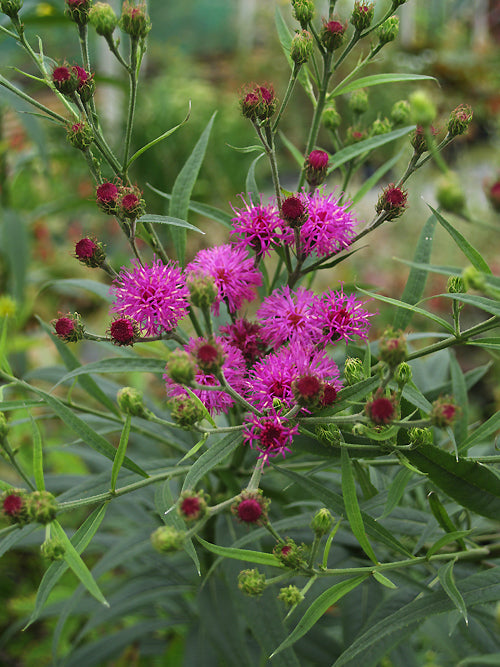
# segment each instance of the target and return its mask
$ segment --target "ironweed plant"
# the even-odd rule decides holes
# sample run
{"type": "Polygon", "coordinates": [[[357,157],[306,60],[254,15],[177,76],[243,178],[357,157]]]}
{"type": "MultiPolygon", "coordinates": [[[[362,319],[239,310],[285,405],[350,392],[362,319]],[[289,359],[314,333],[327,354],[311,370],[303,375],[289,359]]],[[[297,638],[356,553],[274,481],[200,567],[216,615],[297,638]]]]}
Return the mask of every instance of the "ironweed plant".
{"type": "MultiPolygon", "coordinates": [[[[54,93],[58,106],[2,76],[0,84],[54,124],[94,177],[96,207],[120,226],[130,249],[130,261],[114,267],[100,238],[85,234],[74,246],[74,258],[108,282],[81,282],[109,303],[109,321],[95,334],[78,312],[54,313],[53,326],[39,322],[64,365],[52,372],[50,384],[14,374],[7,351],[11,297],[2,296],[0,443],[10,482],[2,482],[0,550],[40,548],[46,567],[29,616],[14,624],[1,639],[2,651],[21,628],[53,618],[52,665],[102,665],[126,655],[135,664],[270,665],[364,665],[481,664],[500,655],[494,608],[500,594],[498,535],[500,492],[494,437],[500,426],[499,415],[473,417],[467,401],[492,364],[461,367],[453,350],[481,350],[495,358],[500,347],[500,282],[481,255],[439,210],[429,207],[400,300],[339,282],[335,272],[383,225],[394,228],[405,213],[411,176],[432,160],[446,172],[446,147],[468,131],[474,112],[465,102],[451,111],[444,130],[436,129],[436,107],[421,89],[395,105],[390,116],[364,123],[370,88],[433,77],[398,73],[369,74],[370,66],[398,33],[397,1],[372,3],[356,0],[349,17],[336,12],[335,0],[323,18],[313,0],[292,0],[285,19],[277,7],[275,24],[291,72],[287,88],[281,91],[268,82],[250,83],[240,91],[239,108],[255,131],[256,143],[240,150],[254,154],[243,194],[236,193],[230,210],[193,201],[191,195],[207,149],[214,115],[180,171],[170,194],[153,185],[169,204],[169,215],[152,214],[134,173],[135,160],[148,151],[168,151],[168,137],[178,131],[189,133],[189,117],[133,153],[134,111],[150,23],[145,4],[125,0],[119,18],[109,3],[66,0],[66,16],[82,51],[78,62],[54,61],[44,52],[43,41],[24,30],[22,0],[1,0],[2,36],[22,47],[36,69],[25,76],[54,93]],[[116,146],[103,133],[98,85],[88,49],[88,31],[101,35],[130,83],[124,135],[116,146]],[[226,242],[187,256],[186,236],[201,231],[187,221],[191,211],[227,228],[226,242]],[[311,104],[303,107],[303,122],[309,129],[305,146],[294,146],[279,127],[300,86],[311,104]],[[430,258],[435,226],[442,226],[464,255],[464,267],[432,266],[430,258]],[[448,314],[434,314],[423,297],[427,274],[446,274],[448,314]],[[55,474],[45,462],[57,450],[76,453],[86,465],[83,476],[55,474]],[[358,187],[360,168],[378,148],[398,145],[393,155],[358,187]],[[296,161],[296,186],[289,192],[280,184],[285,147],[296,161]],[[371,221],[361,225],[356,207],[374,187],[380,190],[371,221]],[[16,434],[26,427],[26,410],[30,414],[32,463],[21,456],[16,434]],[[256,179],[256,165],[266,163],[273,194],[264,194],[256,179]],[[71,593],[49,600],[68,569],[74,573],[71,593]],[[377,306],[392,323],[376,341],[377,306]],[[409,155],[406,169],[395,175],[401,141],[409,155]],[[92,345],[99,360],[82,364],[78,355],[92,345]],[[463,327],[461,315],[475,308],[476,324],[463,327]],[[427,323],[424,334],[416,332],[413,318],[427,323]],[[338,99],[347,99],[343,116],[335,107],[338,99]],[[343,185],[329,188],[332,173],[343,185]]],[[[461,191],[456,183],[440,192],[440,210],[460,211],[461,191]]]]}

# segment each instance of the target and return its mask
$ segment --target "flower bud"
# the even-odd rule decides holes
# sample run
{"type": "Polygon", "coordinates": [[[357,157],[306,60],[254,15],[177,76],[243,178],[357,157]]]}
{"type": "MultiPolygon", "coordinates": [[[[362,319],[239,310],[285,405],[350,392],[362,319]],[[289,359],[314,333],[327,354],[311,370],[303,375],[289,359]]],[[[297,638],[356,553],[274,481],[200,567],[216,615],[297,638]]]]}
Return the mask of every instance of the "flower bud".
{"type": "Polygon", "coordinates": [[[323,383],[316,375],[303,375],[293,381],[291,386],[294,397],[298,404],[304,407],[311,408],[317,407],[321,400],[323,392],[323,383]]]}
{"type": "Polygon", "coordinates": [[[8,295],[4,294],[5,295],[0,296],[0,318],[11,318],[15,317],[17,309],[17,305],[14,299],[8,295]]]}
{"type": "Polygon", "coordinates": [[[357,436],[361,437],[365,436],[367,429],[366,425],[362,423],[357,423],[353,425],[352,430],[352,435],[357,436]]]}
{"type": "Polygon", "coordinates": [[[428,445],[432,444],[432,430],[428,428],[422,428],[414,427],[409,430],[408,435],[410,444],[412,448],[416,448],[422,445],[428,445]]]}
{"type": "Polygon", "coordinates": [[[166,364],[166,375],[174,382],[186,385],[191,385],[194,380],[196,372],[196,364],[194,358],[186,350],[176,349],[170,354],[166,364]]]}
{"type": "Polygon", "coordinates": [[[466,133],[472,120],[473,115],[473,111],[470,105],[466,104],[461,104],[452,111],[448,123],[448,133],[450,137],[455,137],[466,133]]]}
{"type": "Polygon", "coordinates": [[[451,425],[460,412],[460,408],[456,405],[451,396],[442,396],[433,402],[430,417],[433,424],[435,426],[443,428],[451,425]]]}
{"type": "Polygon", "coordinates": [[[399,30],[399,18],[396,16],[390,16],[377,30],[377,35],[379,39],[379,44],[384,45],[390,42],[395,40],[398,34],[399,30]]]}
{"type": "Polygon", "coordinates": [[[329,383],[323,383],[322,394],[320,398],[320,407],[326,407],[331,405],[337,400],[338,394],[337,390],[333,384],[329,383]]]}
{"type": "Polygon", "coordinates": [[[491,205],[495,211],[500,212],[500,179],[498,179],[494,182],[485,185],[485,193],[491,205]]]}
{"type": "Polygon", "coordinates": [[[113,9],[108,3],[98,2],[91,7],[89,14],[89,19],[91,24],[99,35],[110,38],[118,23],[118,19],[113,9]]]}
{"type": "Polygon", "coordinates": [[[179,515],[187,522],[197,521],[203,518],[208,514],[207,495],[202,491],[196,492],[188,491],[184,491],[181,495],[177,504],[177,510],[179,515]]]}
{"type": "Polygon", "coordinates": [[[411,110],[411,119],[417,124],[425,127],[430,126],[436,116],[436,107],[425,91],[421,90],[416,90],[409,98],[411,110]]]}
{"type": "Polygon", "coordinates": [[[81,322],[80,314],[76,313],[66,315],[52,321],[51,323],[55,330],[56,335],[64,341],[67,342],[76,342],[83,339],[84,335],[84,328],[81,322]]]}
{"type": "Polygon", "coordinates": [[[82,26],[88,23],[89,10],[93,0],[66,0],[66,7],[65,14],[73,21],[78,25],[82,26]]]}
{"type": "Polygon", "coordinates": [[[138,40],[140,39],[144,40],[151,29],[151,23],[147,12],[145,3],[142,2],[137,5],[128,0],[125,0],[122,6],[122,12],[119,23],[121,29],[133,39],[138,40]]]}
{"type": "Polygon", "coordinates": [[[464,210],[466,203],[466,198],[458,178],[454,173],[448,172],[445,176],[441,177],[438,182],[436,192],[436,198],[440,207],[446,211],[454,213],[459,213],[464,210]]]}
{"type": "Polygon", "coordinates": [[[304,550],[304,545],[298,546],[293,539],[287,538],[286,540],[278,543],[273,549],[273,553],[283,565],[293,569],[299,569],[306,565],[304,550]]]}
{"type": "Polygon", "coordinates": [[[322,116],[322,122],[326,129],[331,131],[335,131],[341,124],[342,119],[335,106],[334,102],[329,102],[323,111],[322,116]]]}
{"type": "Polygon", "coordinates": [[[407,362],[402,362],[397,366],[395,371],[394,378],[400,388],[400,389],[406,384],[411,381],[412,377],[412,370],[410,366],[407,362]]]}
{"type": "Polygon", "coordinates": [[[307,62],[310,58],[313,52],[314,43],[313,38],[310,32],[306,30],[303,30],[295,34],[292,40],[290,50],[290,56],[293,62],[297,65],[301,65],[307,62]]]}
{"type": "Polygon", "coordinates": [[[281,211],[281,218],[293,228],[300,227],[308,220],[308,213],[306,205],[299,197],[293,196],[287,198],[282,202],[281,211]]]}
{"type": "Polygon", "coordinates": [[[306,180],[310,186],[315,187],[322,184],[325,180],[327,175],[329,158],[328,154],[324,151],[320,150],[313,150],[307,157],[304,164],[306,180]]]}
{"type": "Polygon", "coordinates": [[[300,23],[302,28],[305,29],[310,21],[313,19],[315,11],[314,2],[313,0],[292,0],[293,14],[296,20],[300,23]]]}
{"type": "Polygon", "coordinates": [[[391,120],[397,125],[404,125],[410,122],[411,110],[410,103],[406,100],[402,100],[395,102],[390,112],[391,120]]]}
{"type": "Polygon", "coordinates": [[[387,220],[392,220],[402,215],[407,207],[407,191],[399,187],[392,183],[385,188],[379,197],[376,207],[376,212],[379,214],[385,212],[387,220]]]}
{"type": "Polygon", "coordinates": [[[72,68],[66,65],[60,65],[62,66],[55,67],[52,72],[52,82],[57,91],[65,95],[71,95],[77,91],[80,82],[76,71],[72,68]]]}
{"type": "Polygon", "coordinates": [[[187,277],[186,283],[189,290],[191,304],[200,308],[209,308],[216,299],[218,292],[214,279],[211,275],[199,273],[195,271],[191,271],[187,277]]]}
{"type": "Polygon", "coordinates": [[[204,373],[217,375],[221,369],[226,356],[225,352],[220,344],[214,341],[208,341],[200,337],[196,342],[193,351],[193,355],[200,370],[204,373]]]}
{"type": "Polygon", "coordinates": [[[351,386],[360,382],[366,378],[366,374],[363,366],[363,362],[359,358],[347,357],[345,362],[344,369],[344,375],[346,383],[351,386]]]}
{"type": "Polygon", "coordinates": [[[9,488],[0,494],[1,510],[1,515],[8,520],[10,524],[17,524],[24,525],[30,520],[27,511],[26,500],[27,494],[25,490],[13,488],[9,488]]]}
{"type": "Polygon", "coordinates": [[[87,103],[93,96],[95,92],[95,87],[94,74],[86,71],[85,69],[77,65],[72,68],[78,79],[77,92],[82,102],[87,103]]]}
{"type": "Polygon", "coordinates": [[[319,35],[320,40],[322,44],[327,51],[332,52],[340,47],[343,41],[345,32],[348,24],[343,24],[336,20],[331,20],[327,21],[323,18],[323,23],[319,35]]]}
{"type": "Polygon", "coordinates": [[[318,439],[324,444],[330,446],[338,446],[343,440],[341,432],[338,426],[334,424],[316,425],[315,433],[318,439]]]}
{"type": "Polygon", "coordinates": [[[401,330],[396,331],[391,328],[387,328],[384,332],[379,342],[379,355],[380,359],[392,367],[395,367],[407,358],[408,351],[407,347],[406,338],[401,330]]]}
{"type": "Polygon", "coordinates": [[[136,322],[130,318],[126,317],[118,317],[111,322],[108,332],[114,344],[121,346],[129,346],[133,345],[139,337],[139,328],[136,322]]]}
{"type": "Polygon", "coordinates": [[[361,0],[356,0],[350,20],[350,22],[358,33],[370,27],[374,13],[374,7],[373,3],[368,3],[361,0]]]}
{"type": "Polygon", "coordinates": [[[57,538],[53,538],[44,541],[41,546],[40,549],[42,557],[52,561],[57,561],[63,559],[66,552],[66,548],[64,544],[57,538]]]}
{"type": "Polygon", "coordinates": [[[0,0],[0,10],[10,18],[12,19],[17,17],[18,13],[21,8],[23,4],[23,0],[0,0]]]}
{"type": "Polygon", "coordinates": [[[426,133],[427,131],[432,137],[436,137],[439,131],[432,125],[424,129],[421,125],[418,125],[415,130],[410,139],[410,142],[413,147],[416,154],[419,155],[429,150],[429,148],[426,133]]]}
{"type": "Polygon", "coordinates": [[[120,409],[123,413],[133,416],[138,417],[146,418],[148,411],[144,404],[143,395],[139,390],[131,387],[122,387],[117,394],[117,402],[120,409]]]}
{"type": "Polygon", "coordinates": [[[105,181],[96,189],[96,202],[101,211],[109,215],[115,215],[117,210],[117,205],[120,193],[118,187],[115,183],[105,181]]]}
{"type": "Polygon", "coordinates": [[[75,257],[83,264],[91,268],[98,268],[102,266],[106,258],[103,244],[91,238],[86,237],[79,240],[75,245],[75,257]]]}
{"type": "Polygon", "coordinates": [[[291,607],[296,605],[300,603],[304,598],[303,594],[300,591],[297,586],[293,585],[289,585],[289,586],[281,588],[278,597],[287,607],[291,607]]]}
{"type": "Polygon", "coordinates": [[[365,412],[372,422],[377,425],[387,425],[397,418],[398,414],[396,399],[394,393],[389,397],[384,396],[382,390],[378,389],[375,393],[373,400],[367,402],[365,406],[365,412]]]}
{"type": "Polygon", "coordinates": [[[71,146],[77,149],[84,151],[90,146],[93,140],[93,132],[89,125],[84,121],[82,122],[72,123],[67,126],[67,139],[71,146]]]}
{"type": "Polygon", "coordinates": [[[311,527],[316,537],[320,538],[330,532],[332,528],[334,523],[334,519],[330,512],[327,508],[322,508],[318,510],[312,519],[311,523],[311,527]]]}
{"type": "Polygon", "coordinates": [[[26,497],[26,510],[30,521],[37,522],[45,525],[53,521],[55,518],[58,506],[57,502],[53,494],[47,491],[43,490],[41,491],[34,491],[26,497]]]}
{"type": "Polygon", "coordinates": [[[169,553],[182,550],[185,538],[185,533],[169,525],[164,525],[156,529],[150,536],[151,543],[154,549],[160,553],[169,553]]]}
{"type": "Polygon", "coordinates": [[[348,106],[352,113],[359,115],[365,113],[368,109],[369,104],[368,101],[368,95],[365,89],[361,88],[353,92],[349,98],[348,102],[348,106]]]}
{"type": "Polygon", "coordinates": [[[141,198],[142,193],[137,186],[127,187],[119,187],[119,196],[117,204],[117,210],[119,215],[130,220],[134,220],[140,217],[144,214],[146,205],[144,199],[141,198]]]}
{"type": "Polygon", "coordinates": [[[270,119],[276,110],[277,104],[277,100],[275,96],[273,87],[269,85],[253,86],[250,90],[244,90],[240,98],[240,107],[243,116],[253,121],[266,121],[270,119]]]}
{"type": "Polygon", "coordinates": [[[456,293],[464,293],[467,291],[464,279],[460,276],[449,276],[447,282],[446,291],[451,294],[456,293]]]}
{"type": "Polygon", "coordinates": [[[180,396],[172,399],[169,405],[171,412],[171,417],[179,427],[186,430],[190,430],[192,426],[203,419],[205,412],[199,402],[188,396],[180,396]]]}
{"type": "Polygon", "coordinates": [[[391,121],[387,118],[382,119],[378,118],[374,120],[374,121],[370,129],[370,137],[377,136],[389,133],[392,129],[392,125],[391,121]]]}
{"type": "Polygon", "coordinates": [[[238,587],[243,594],[253,597],[260,597],[266,588],[266,579],[265,575],[260,573],[257,569],[248,569],[240,572],[238,576],[238,587]]]}
{"type": "Polygon", "coordinates": [[[486,289],[486,283],[485,279],[484,274],[479,271],[473,266],[470,266],[463,270],[462,275],[463,280],[467,291],[471,289],[484,292],[486,289]]]}
{"type": "Polygon", "coordinates": [[[363,129],[356,127],[352,127],[347,128],[346,136],[345,141],[346,146],[358,143],[366,139],[367,137],[367,132],[363,129]]]}
{"type": "Polygon", "coordinates": [[[265,525],[268,521],[268,508],[271,501],[263,496],[261,489],[254,491],[244,490],[231,506],[231,511],[235,517],[239,519],[243,523],[259,525],[265,525]]]}

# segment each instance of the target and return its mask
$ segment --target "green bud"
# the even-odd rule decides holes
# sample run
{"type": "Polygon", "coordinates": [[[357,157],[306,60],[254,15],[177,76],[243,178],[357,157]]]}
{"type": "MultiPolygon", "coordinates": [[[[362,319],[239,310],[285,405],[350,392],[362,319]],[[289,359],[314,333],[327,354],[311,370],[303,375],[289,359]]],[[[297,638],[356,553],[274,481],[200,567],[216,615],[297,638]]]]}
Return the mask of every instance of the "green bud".
{"type": "Polygon", "coordinates": [[[379,44],[384,45],[395,40],[398,34],[399,30],[399,18],[396,16],[390,16],[377,30],[377,34],[379,38],[379,44]]]}
{"type": "Polygon", "coordinates": [[[306,28],[308,24],[314,17],[315,9],[313,0],[292,0],[293,14],[296,20],[300,23],[302,28],[306,28]]]}
{"type": "Polygon", "coordinates": [[[196,364],[194,359],[186,350],[176,349],[170,354],[166,364],[166,374],[172,381],[180,384],[189,385],[194,381],[196,370],[196,364]]]}
{"type": "Polygon", "coordinates": [[[389,326],[384,332],[379,342],[379,355],[380,359],[392,367],[395,367],[407,358],[408,351],[407,347],[406,338],[401,330],[396,331],[389,326]]]}
{"type": "Polygon", "coordinates": [[[443,428],[450,426],[457,417],[460,412],[460,408],[454,402],[453,398],[450,396],[442,396],[433,402],[430,415],[433,425],[443,428]]]}
{"type": "Polygon", "coordinates": [[[260,597],[266,588],[266,579],[265,575],[260,573],[257,569],[248,569],[240,572],[238,576],[238,587],[243,594],[253,597],[260,597]]]}
{"type": "Polygon", "coordinates": [[[179,427],[186,430],[190,430],[192,426],[204,418],[205,412],[202,405],[196,400],[189,396],[179,396],[172,399],[170,406],[172,418],[179,427]]]}
{"type": "Polygon", "coordinates": [[[110,37],[114,31],[118,23],[118,19],[113,9],[108,3],[98,2],[90,9],[89,18],[91,24],[99,35],[106,37],[110,37]]]}
{"type": "Polygon", "coordinates": [[[347,384],[351,386],[367,378],[363,366],[363,362],[358,358],[347,357],[345,363],[344,369],[344,373],[345,379],[347,384]]]}
{"type": "Polygon", "coordinates": [[[53,494],[47,491],[43,490],[41,491],[34,491],[26,497],[26,510],[30,521],[37,522],[45,525],[51,522],[55,519],[58,506],[57,502],[53,494]]]}
{"type": "Polygon", "coordinates": [[[373,3],[368,3],[362,0],[356,0],[350,20],[351,23],[358,33],[370,27],[374,13],[374,7],[373,3]]]}
{"type": "Polygon", "coordinates": [[[195,492],[186,490],[182,492],[177,504],[177,510],[179,515],[187,522],[197,521],[204,517],[208,514],[207,495],[204,491],[195,492]]]}
{"type": "Polygon", "coordinates": [[[394,378],[400,388],[401,388],[412,379],[412,372],[411,368],[408,363],[402,361],[397,367],[394,376],[394,378]]]}
{"type": "Polygon", "coordinates": [[[342,121],[341,117],[336,108],[334,103],[330,102],[327,107],[323,110],[322,117],[322,122],[325,128],[331,131],[335,131],[340,126],[342,121]]]}
{"type": "Polygon", "coordinates": [[[127,0],[124,1],[122,8],[122,13],[119,22],[120,28],[133,39],[145,39],[151,28],[151,22],[147,13],[146,5],[143,1],[136,6],[134,2],[127,0]]]}
{"type": "Polygon", "coordinates": [[[409,101],[411,109],[411,118],[415,124],[427,127],[431,125],[436,116],[436,107],[426,92],[422,90],[418,90],[411,94],[409,101]]]}
{"type": "Polygon", "coordinates": [[[72,2],[72,0],[66,0],[67,8],[66,6],[65,14],[73,21],[80,26],[84,26],[88,23],[89,17],[89,10],[93,0],[81,0],[78,2],[72,2]]]}
{"type": "Polygon", "coordinates": [[[346,136],[345,141],[346,146],[355,144],[368,138],[367,131],[357,126],[355,127],[352,126],[347,128],[346,136]]]}
{"type": "Polygon", "coordinates": [[[160,553],[170,553],[178,551],[183,548],[185,537],[185,533],[169,525],[160,526],[160,527],[151,534],[150,538],[153,548],[160,553]]]}
{"type": "Polygon", "coordinates": [[[300,591],[297,586],[289,585],[289,586],[281,588],[278,597],[287,607],[291,607],[296,605],[300,603],[304,598],[303,594],[300,591]]]}
{"type": "Polygon", "coordinates": [[[464,279],[460,276],[449,276],[447,283],[446,291],[451,294],[456,293],[463,293],[467,292],[464,279]]]}
{"type": "Polygon", "coordinates": [[[420,428],[414,427],[409,430],[408,434],[410,443],[413,448],[418,447],[422,445],[428,445],[432,444],[432,439],[433,437],[432,430],[428,428],[420,428]]]}
{"type": "Polygon", "coordinates": [[[368,110],[368,95],[365,89],[359,89],[354,91],[350,97],[348,103],[349,109],[354,113],[359,115],[362,114],[368,110]]]}
{"type": "Polygon", "coordinates": [[[278,543],[273,550],[273,553],[282,564],[293,569],[299,569],[306,566],[305,553],[305,545],[298,546],[293,539],[287,538],[286,540],[278,543]]]}
{"type": "Polygon", "coordinates": [[[334,424],[316,425],[315,433],[319,440],[324,444],[330,446],[338,446],[343,440],[341,432],[338,426],[334,424]]]}
{"type": "Polygon", "coordinates": [[[473,289],[479,291],[486,291],[486,281],[483,273],[482,273],[472,266],[468,266],[462,273],[462,276],[466,290],[473,289]]]}
{"type": "Polygon", "coordinates": [[[62,560],[66,551],[65,545],[57,538],[53,538],[43,542],[40,548],[41,554],[46,559],[53,561],[62,560]]]}
{"type": "Polygon", "coordinates": [[[132,416],[147,418],[148,410],[144,407],[143,394],[138,390],[131,387],[124,387],[118,391],[117,398],[117,402],[121,411],[126,414],[130,414],[132,416]]]}
{"type": "Polygon", "coordinates": [[[5,14],[11,18],[11,19],[17,17],[18,13],[21,8],[23,4],[23,0],[0,0],[0,10],[5,14]]]}
{"type": "Polygon", "coordinates": [[[297,65],[301,65],[307,62],[313,53],[314,42],[311,33],[306,30],[303,30],[295,34],[292,40],[290,50],[290,56],[293,62],[297,65]]]}
{"type": "Polygon", "coordinates": [[[363,437],[366,433],[367,429],[366,425],[365,425],[361,423],[357,423],[353,425],[352,429],[352,433],[353,435],[363,437]]]}
{"type": "Polygon", "coordinates": [[[443,208],[446,211],[457,213],[463,212],[466,202],[466,198],[458,178],[455,174],[449,172],[443,177],[439,179],[436,192],[436,196],[439,206],[443,208]]]}
{"type": "Polygon", "coordinates": [[[27,506],[26,502],[27,494],[25,490],[11,487],[7,489],[0,494],[0,516],[4,517],[10,524],[16,524],[23,525],[29,522],[29,518],[27,510],[27,506]]]}
{"type": "Polygon", "coordinates": [[[82,122],[70,123],[67,128],[67,139],[71,146],[77,149],[84,151],[92,144],[94,136],[91,127],[84,121],[82,122]]]}
{"type": "Polygon", "coordinates": [[[329,510],[325,508],[320,508],[322,509],[318,510],[312,519],[311,523],[311,527],[316,536],[319,538],[329,533],[332,528],[334,523],[334,519],[329,510]]]}
{"type": "Polygon", "coordinates": [[[190,293],[190,302],[195,306],[201,308],[209,308],[215,300],[218,294],[218,290],[214,279],[211,275],[199,273],[195,271],[191,271],[188,275],[186,283],[190,293]]]}
{"type": "Polygon", "coordinates": [[[411,110],[410,103],[406,100],[400,100],[395,103],[392,108],[390,115],[393,122],[397,125],[404,125],[410,122],[411,110]]]}
{"type": "Polygon", "coordinates": [[[381,119],[377,118],[373,123],[370,130],[370,136],[377,136],[389,133],[392,129],[392,125],[391,121],[387,118],[381,119]]]}
{"type": "Polygon", "coordinates": [[[466,133],[472,120],[473,114],[472,108],[467,104],[461,104],[452,111],[448,123],[448,134],[452,137],[458,136],[466,133]]]}

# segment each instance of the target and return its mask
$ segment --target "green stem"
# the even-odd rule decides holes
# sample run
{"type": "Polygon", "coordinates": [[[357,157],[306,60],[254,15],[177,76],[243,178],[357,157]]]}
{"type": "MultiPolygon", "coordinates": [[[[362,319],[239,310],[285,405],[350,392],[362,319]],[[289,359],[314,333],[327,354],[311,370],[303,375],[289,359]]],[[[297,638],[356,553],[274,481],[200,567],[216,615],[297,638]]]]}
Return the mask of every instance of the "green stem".
{"type": "Polygon", "coordinates": [[[131,42],[129,77],[130,82],[128,112],[124,146],[123,163],[123,179],[126,180],[127,176],[128,160],[131,140],[134,117],[137,91],[137,73],[139,64],[138,53],[138,41],[132,37],[131,42]]]}
{"type": "Polygon", "coordinates": [[[153,250],[161,259],[164,264],[168,264],[169,258],[162,244],[154,227],[151,223],[141,223],[146,231],[150,236],[150,245],[153,250]]]}
{"type": "Polygon", "coordinates": [[[277,130],[281,117],[286,107],[298,77],[301,67],[302,66],[295,63],[290,77],[284,97],[276,118],[273,124],[272,130],[273,135],[277,130]]]}
{"type": "Polygon", "coordinates": [[[335,63],[333,67],[334,70],[337,70],[340,65],[345,59],[350,52],[361,38],[361,34],[356,28],[353,34],[349,43],[335,63]]]}
{"type": "Polygon", "coordinates": [[[258,489],[263,470],[262,461],[257,461],[253,472],[248,484],[246,488],[247,491],[254,491],[258,489]]]}
{"type": "Polygon", "coordinates": [[[2,448],[7,456],[11,464],[19,475],[22,478],[32,491],[36,491],[36,486],[32,482],[24,471],[20,466],[16,460],[15,455],[10,446],[6,438],[5,438],[2,444],[2,448]]]}
{"type": "Polygon", "coordinates": [[[220,378],[222,386],[225,392],[229,394],[235,401],[244,407],[248,410],[259,416],[262,416],[262,414],[256,407],[252,405],[230,386],[227,381],[221,369],[220,374],[220,378]]]}
{"type": "Polygon", "coordinates": [[[63,125],[67,125],[67,120],[59,114],[53,111],[36,100],[28,95],[24,93],[13,85],[7,80],[2,78],[0,81],[0,85],[1,85],[12,92],[20,98],[37,108],[56,120],[63,125]]]}

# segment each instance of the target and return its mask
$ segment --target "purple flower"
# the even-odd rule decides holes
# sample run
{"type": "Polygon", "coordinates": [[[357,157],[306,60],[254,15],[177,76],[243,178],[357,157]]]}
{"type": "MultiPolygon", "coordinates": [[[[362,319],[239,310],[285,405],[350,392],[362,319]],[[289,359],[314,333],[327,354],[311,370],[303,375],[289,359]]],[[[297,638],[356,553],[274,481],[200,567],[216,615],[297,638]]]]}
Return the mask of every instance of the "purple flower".
{"type": "MultiPolygon", "coordinates": [[[[233,389],[242,395],[245,388],[244,375],[246,369],[244,360],[240,351],[230,345],[220,337],[215,337],[212,343],[223,349],[225,358],[222,364],[222,371],[228,383],[233,389]]],[[[226,413],[235,402],[225,391],[203,390],[194,388],[193,393],[197,395],[207,408],[210,414],[226,413]]],[[[219,387],[220,383],[214,375],[202,371],[198,368],[195,377],[195,382],[202,385],[219,387]]],[[[184,396],[188,394],[183,386],[173,381],[164,374],[168,397],[184,396]]],[[[201,346],[208,346],[209,342],[202,339],[195,339],[191,338],[184,349],[194,356],[201,346]]]]}
{"type": "Polygon", "coordinates": [[[277,352],[269,355],[261,361],[256,363],[250,372],[247,382],[247,399],[260,410],[272,407],[274,397],[280,399],[287,408],[296,404],[292,386],[293,382],[303,376],[313,376],[333,387],[338,392],[342,386],[339,380],[339,371],[337,366],[324,350],[318,350],[309,345],[305,345],[298,341],[292,341],[288,347],[283,347],[277,352]]]}
{"type": "Polygon", "coordinates": [[[317,324],[322,333],[318,343],[324,345],[332,343],[341,338],[348,342],[357,336],[365,340],[368,338],[369,324],[368,320],[373,314],[363,308],[365,302],[357,301],[354,294],[345,295],[342,288],[337,291],[329,290],[323,294],[319,305],[316,310],[317,324]]]}
{"type": "Polygon", "coordinates": [[[245,360],[250,366],[257,358],[261,357],[266,347],[261,326],[250,322],[243,318],[235,321],[233,324],[221,326],[220,331],[227,340],[230,345],[240,350],[245,360]]]}
{"type": "Polygon", "coordinates": [[[245,442],[249,444],[251,448],[255,448],[260,452],[258,459],[262,460],[262,465],[269,464],[269,459],[280,454],[285,458],[285,452],[291,452],[290,447],[293,441],[293,437],[298,431],[297,424],[288,428],[274,409],[267,416],[259,417],[251,413],[246,421],[243,436],[245,442]]]}
{"type": "Polygon", "coordinates": [[[262,284],[262,278],[260,273],[255,267],[253,259],[249,258],[245,249],[226,244],[199,251],[193,261],[186,268],[187,274],[191,271],[212,276],[218,289],[218,295],[212,305],[213,312],[218,316],[221,302],[225,301],[230,312],[234,313],[241,307],[244,301],[251,301],[256,297],[254,287],[262,284]]]}
{"type": "Polygon", "coordinates": [[[301,252],[307,256],[314,253],[320,257],[326,256],[336,253],[345,248],[350,244],[355,235],[354,231],[357,221],[352,214],[346,210],[348,204],[340,205],[332,193],[325,195],[321,189],[311,195],[304,193],[300,195],[307,207],[308,213],[308,218],[300,229],[301,252]]]}
{"type": "Polygon", "coordinates": [[[263,335],[277,347],[287,340],[299,340],[315,342],[321,333],[316,323],[316,311],[321,300],[313,292],[300,286],[295,292],[290,291],[289,286],[275,290],[269,297],[265,298],[257,313],[257,317],[263,328],[263,335]]]}
{"type": "Polygon", "coordinates": [[[269,255],[271,246],[280,244],[281,239],[291,243],[293,239],[293,232],[284,223],[276,206],[271,204],[265,206],[261,204],[257,206],[250,205],[241,197],[245,208],[238,209],[232,208],[237,216],[232,219],[233,227],[230,235],[239,235],[239,238],[232,237],[232,243],[238,248],[246,249],[250,247],[258,257],[269,255]]]}
{"type": "Polygon", "coordinates": [[[164,332],[172,331],[186,314],[189,306],[188,300],[189,294],[184,278],[178,266],[173,263],[163,264],[158,258],[153,258],[152,264],[143,266],[136,260],[132,260],[133,268],[131,272],[123,267],[112,288],[114,295],[114,300],[111,310],[138,322],[142,333],[146,335],[158,335],[164,332]]]}

